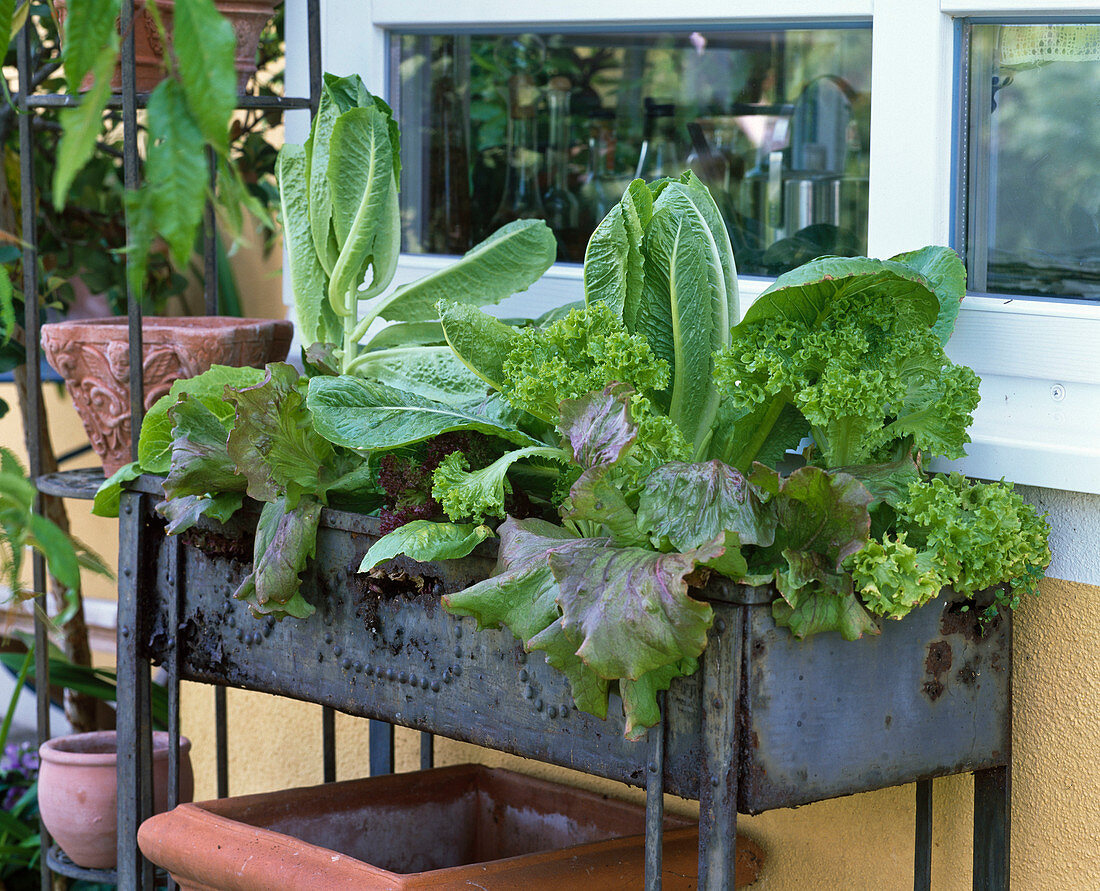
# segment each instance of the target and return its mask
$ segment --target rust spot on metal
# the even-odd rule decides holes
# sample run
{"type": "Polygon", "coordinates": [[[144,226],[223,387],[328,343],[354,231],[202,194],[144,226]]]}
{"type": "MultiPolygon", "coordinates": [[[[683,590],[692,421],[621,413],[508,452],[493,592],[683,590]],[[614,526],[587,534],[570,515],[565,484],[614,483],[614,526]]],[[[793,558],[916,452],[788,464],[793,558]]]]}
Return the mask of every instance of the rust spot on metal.
{"type": "Polygon", "coordinates": [[[938,640],[928,645],[928,652],[925,662],[926,674],[931,678],[923,684],[923,691],[930,700],[935,701],[943,693],[945,686],[939,678],[950,669],[952,662],[952,650],[950,644],[944,640],[938,640]]]}
{"type": "Polygon", "coordinates": [[[976,643],[982,640],[992,630],[997,627],[1001,620],[999,615],[988,622],[983,623],[980,617],[980,610],[973,605],[969,605],[965,603],[950,603],[945,606],[942,615],[940,625],[942,635],[961,634],[966,640],[976,643]]]}
{"type": "Polygon", "coordinates": [[[980,673],[977,669],[973,660],[964,665],[959,671],[957,675],[958,680],[963,684],[967,686],[973,686],[978,680],[980,673]]]}
{"type": "Polygon", "coordinates": [[[884,721],[884,725],[887,729],[891,726],[892,722],[892,715],[886,715],[884,721]]]}

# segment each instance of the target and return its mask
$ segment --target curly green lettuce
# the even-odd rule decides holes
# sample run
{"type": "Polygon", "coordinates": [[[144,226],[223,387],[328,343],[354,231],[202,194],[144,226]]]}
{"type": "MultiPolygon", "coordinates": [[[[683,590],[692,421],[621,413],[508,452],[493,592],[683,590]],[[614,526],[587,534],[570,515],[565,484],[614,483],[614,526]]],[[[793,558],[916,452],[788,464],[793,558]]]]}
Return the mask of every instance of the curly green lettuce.
{"type": "Polygon", "coordinates": [[[1051,528],[1045,518],[1023,500],[1010,483],[973,483],[958,472],[910,486],[909,499],[898,508],[898,527],[908,530],[910,539],[922,549],[933,552],[943,569],[944,581],[965,597],[973,598],[981,592],[994,589],[995,602],[1015,609],[1023,594],[1038,595],[1038,585],[1052,557],[1047,540],[1051,528]]]}
{"type": "Polygon", "coordinates": [[[733,344],[717,356],[715,374],[731,406],[748,414],[767,406],[794,405],[809,423],[820,463],[829,468],[889,462],[913,448],[926,454],[952,458],[962,457],[969,438],[966,432],[979,399],[977,376],[969,367],[952,364],[926,320],[892,300],[889,293],[871,289],[840,294],[830,306],[827,316],[809,321],[766,317],[739,330],[733,344]]]}
{"type": "Polygon", "coordinates": [[[644,336],[630,334],[607,304],[599,303],[586,308],[574,310],[545,329],[528,328],[519,331],[504,363],[502,392],[513,406],[551,423],[558,421],[560,403],[564,400],[580,398],[613,382],[628,385],[636,391],[631,398],[631,414],[639,429],[637,445],[634,453],[643,467],[649,469],[671,460],[690,460],[691,450],[677,425],[654,406],[653,394],[667,386],[669,378],[669,363],[656,357],[644,336]]]}
{"type": "Polygon", "coordinates": [[[846,562],[856,588],[865,606],[874,615],[887,618],[900,619],[916,608],[937,597],[944,584],[942,569],[933,552],[919,550],[906,543],[907,534],[903,532],[893,536],[885,533],[881,540],[872,539],[846,562]]]}

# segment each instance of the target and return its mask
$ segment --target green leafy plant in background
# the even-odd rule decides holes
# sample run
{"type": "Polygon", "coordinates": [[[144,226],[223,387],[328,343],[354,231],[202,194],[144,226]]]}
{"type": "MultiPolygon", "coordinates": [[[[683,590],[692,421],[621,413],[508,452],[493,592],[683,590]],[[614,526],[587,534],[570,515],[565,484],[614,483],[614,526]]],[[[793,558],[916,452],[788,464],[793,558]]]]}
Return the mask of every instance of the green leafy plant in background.
{"type": "MultiPolygon", "coordinates": [[[[223,218],[238,235],[242,221],[240,208],[247,207],[262,220],[267,211],[248,188],[230,151],[230,120],[237,102],[237,73],[234,66],[236,40],[231,24],[217,12],[212,0],[190,0],[174,8],[171,41],[167,38],[156,2],[145,7],[160,32],[161,44],[171,47],[164,57],[165,77],[150,94],[145,119],[147,146],[142,187],[127,195],[131,284],[138,291],[145,277],[148,256],[158,236],[163,239],[176,266],[184,268],[193,252],[207,199],[215,195],[227,211],[223,218]],[[217,167],[216,188],[210,187],[207,151],[213,154],[217,167]]],[[[62,208],[78,173],[92,157],[111,90],[110,82],[119,58],[120,39],[116,29],[120,0],[69,0],[64,32],[64,68],[71,91],[77,90],[89,76],[92,82],[78,106],[63,110],[60,120],[63,134],[52,179],[53,203],[62,208]]]]}

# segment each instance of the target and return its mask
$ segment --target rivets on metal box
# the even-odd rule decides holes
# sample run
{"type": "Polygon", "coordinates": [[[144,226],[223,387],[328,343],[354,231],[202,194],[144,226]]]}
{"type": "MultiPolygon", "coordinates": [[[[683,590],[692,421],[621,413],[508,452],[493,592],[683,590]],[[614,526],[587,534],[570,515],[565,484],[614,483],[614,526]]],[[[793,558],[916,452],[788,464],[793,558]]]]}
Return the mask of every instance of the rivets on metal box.
{"type": "Polygon", "coordinates": [[[341,667],[345,670],[350,669],[352,665],[352,660],[348,657],[344,657],[341,661],[341,667]]]}
{"type": "Polygon", "coordinates": [[[326,632],[323,639],[326,644],[331,644],[334,638],[332,632],[326,632]]]}
{"type": "Polygon", "coordinates": [[[343,650],[342,646],[338,645],[333,648],[334,656],[339,657],[343,654],[343,650]]]}
{"type": "Polygon", "coordinates": [[[430,684],[431,691],[438,693],[441,688],[440,682],[437,680],[432,680],[430,684]]]}
{"type": "Polygon", "coordinates": [[[525,682],[529,679],[529,674],[526,669],[522,669],[519,673],[518,677],[521,682],[525,682]]]}

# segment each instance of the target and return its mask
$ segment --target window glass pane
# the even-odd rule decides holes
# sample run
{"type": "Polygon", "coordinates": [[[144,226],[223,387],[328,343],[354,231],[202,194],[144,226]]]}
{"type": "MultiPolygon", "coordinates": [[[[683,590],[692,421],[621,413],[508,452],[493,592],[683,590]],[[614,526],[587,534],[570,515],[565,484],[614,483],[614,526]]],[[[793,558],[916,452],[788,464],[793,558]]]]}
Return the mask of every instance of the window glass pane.
{"type": "Polygon", "coordinates": [[[461,253],[512,218],[545,218],[556,232],[560,262],[581,262],[591,232],[635,176],[653,179],[693,170],[710,186],[727,223],[740,273],[774,275],[822,254],[860,255],[866,252],[871,33],[868,27],[806,30],[627,31],[550,34],[392,34],[391,94],[402,128],[402,203],[404,250],[417,253],[461,253]]]}
{"type": "Polygon", "coordinates": [[[981,25],[973,26],[971,43],[968,187],[966,214],[967,259],[971,289],[982,291],[1100,299],[1100,116],[1100,25],[981,25]]]}

